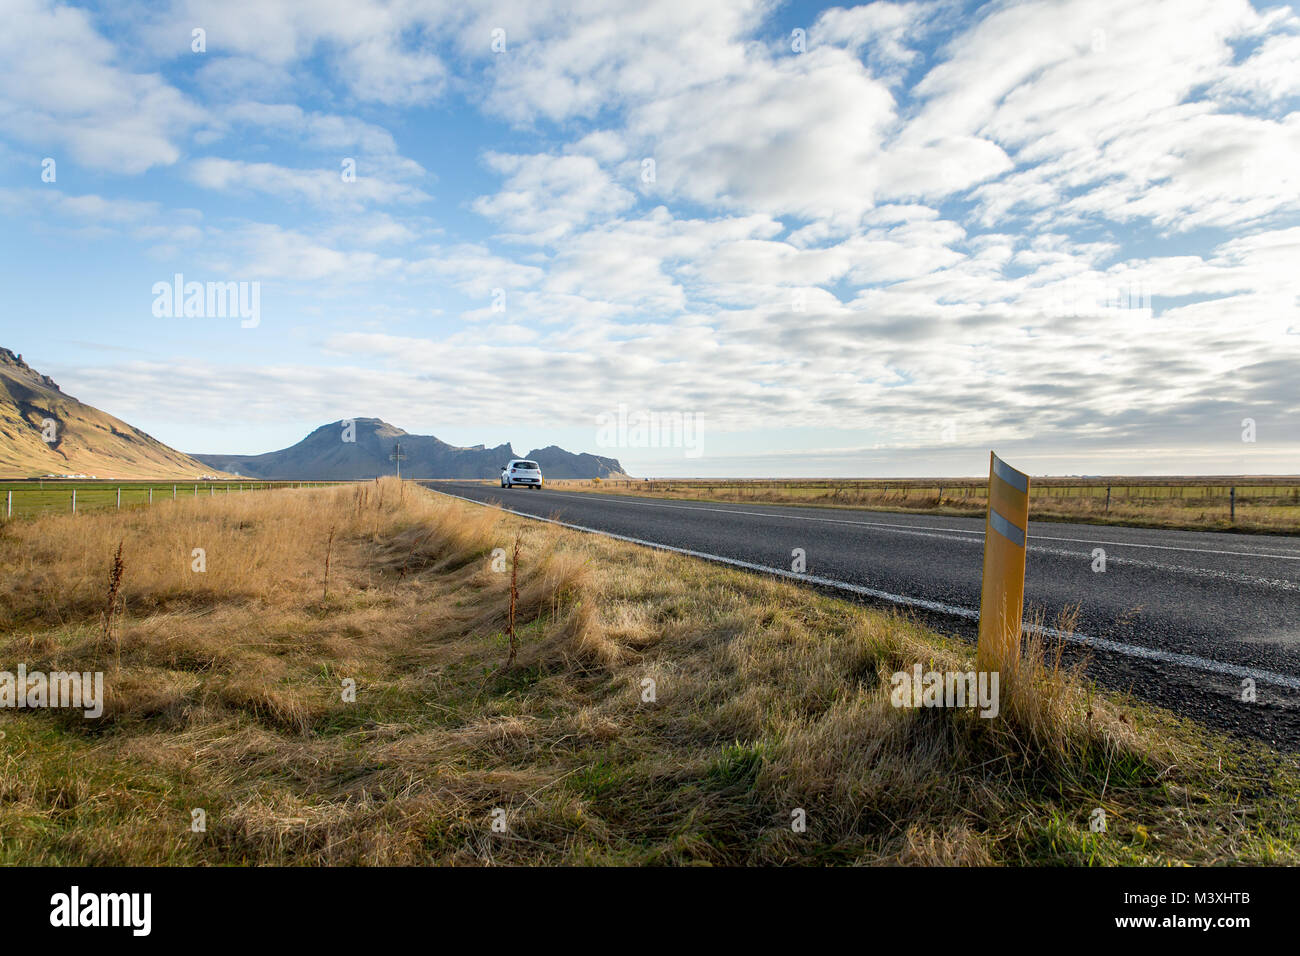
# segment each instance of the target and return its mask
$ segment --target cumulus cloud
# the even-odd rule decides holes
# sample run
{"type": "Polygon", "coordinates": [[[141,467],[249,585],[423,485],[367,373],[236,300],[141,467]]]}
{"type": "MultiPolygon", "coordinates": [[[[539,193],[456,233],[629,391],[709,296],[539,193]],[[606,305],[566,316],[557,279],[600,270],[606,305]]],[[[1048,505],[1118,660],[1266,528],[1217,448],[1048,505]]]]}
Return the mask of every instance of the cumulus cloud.
{"type": "Polygon", "coordinates": [[[114,45],[103,37],[86,11],[41,0],[14,0],[6,5],[4,30],[0,32],[0,130],[22,142],[53,152],[66,149],[73,159],[89,167],[127,174],[139,174],[155,166],[174,164],[182,154],[181,137],[203,119],[204,111],[155,72],[137,72],[123,66],[114,45]]]}
{"type": "Polygon", "coordinates": [[[635,201],[634,195],[627,189],[613,182],[609,174],[592,157],[581,155],[540,155],[524,156],[489,153],[485,160],[493,170],[507,176],[502,192],[477,199],[472,207],[483,216],[499,221],[511,231],[526,235],[530,241],[553,242],[594,219],[606,219],[627,210],[635,201]]]}
{"type": "Polygon", "coordinates": [[[840,45],[859,53],[865,51],[869,61],[877,73],[890,78],[892,83],[901,82],[906,68],[922,59],[916,45],[928,34],[937,18],[953,13],[950,4],[876,2],[850,8],[832,8],[819,13],[808,39],[814,44],[826,43],[840,45]]]}
{"type": "MultiPolygon", "coordinates": [[[[718,430],[851,429],[856,437],[825,452],[826,461],[873,461],[876,451],[1006,445],[1059,462],[1074,448],[1103,463],[1141,446],[1199,463],[1235,443],[1245,415],[1277,429],[1300,411],[1293,370],[1300,316],[1294,273],[1300,249],[1300,117],[1294,71],[1300,22],[1287,8],[1259,11],[1243,0],[1031,0],[983,5],[881,3],[824,10],[811,19],[806,50],[795,51],[768,3],[728,0],[701,8],[670,2],[503,3],[479,9],[440,4],[327,3],[308,15],[293,4],[269,1],[216,8],[186,3],[141,28],[156,56],[173,59],[192,22],[207,25],[212,58],[194,69],[208,154],[181,164],[186,182],[217,203],[255,197],[243,220],[185,221],[197,261],[229,275],[266,279],[305,299],[345,287],[369,301],[368,317],[335,318],[299,344],[301,362],[224,366],[219,375],[260,384],[263,408],[196,361],[180,383],[149,364],[77,372],[100,389],[150,388],[180,414],[199,414],[195,389],[213,384],[204,411],[314,417],[344,389],[359,414],[372,407],[435,408],[449,422],[499,421],[499,379],[511,374],[520,422],[580,425],[617,402],[700,413],[718,430]],[[474,112],[453,129],[429,131],[429,105],[474,112]],[[359,180],[343,184],[334,163],[356,154],[359,180]],[[450,196],[430,197],[430,165],[450,196]],[[428,144],[453,135],[457,157],[428,144]],[[504,29],[504,53],[490,49],[494,29],[504,29]]],[[[58,89],[47,116],[152,112],[150,94],[183,118],[135,144],[137,163],[176,163],[193,106],[154,74],[129,72],[83,13],[55,13],[43,36],[88,38],[107,97],[58,89]]],[[[0,193],[0,205],[143,237],[173,213],[161,201],[118,198],[0,193]]]]}
{"type": "Polygon", "coordinates": [[[448,4],[385,3],[380,0],[350,0],[306,5],[288,0],[232,0],[218,4],[195,0],[178,0],[138,29],[155,55],[167,60],[189,55],[192,28],[204,28],[209,39],[204,64],[212,90],[246,94],[256,87],[255,80],[269,78],[277,85],[296,84],[295,67],[311,57],[321,57],[331,64],[330,75],[357,99],[393,105],[423,104],[437,100],[444,92],[448,71],[443,58],[432,50],[430,40],[456,16],[448,4]]]}
{"type": "Polygon", "coordinates": [[[1206,90],[1251,86],[1259,66],[1233,66],[1233,42],[1255,38],[1277,18],[1262,17],[1245,0],[1133,3],[1108,1],[1088,4],[1025,3],[1001,7],[949,44],[950,57],[933,68],[914,88],[925,103],[903,139],[931,138],[936,132],[983,135],[1000,146],[1020,165],[1015,173],[976,190],[986,225],[1020,214],[1041,223],[1055,218],[1141,220],[1175,231],[1248,222],[1297,203],[1297,186],[1286,157],[1295,153],[1295,122],[1223,112],[1223,104],[1205,95],[1206,90]]]}

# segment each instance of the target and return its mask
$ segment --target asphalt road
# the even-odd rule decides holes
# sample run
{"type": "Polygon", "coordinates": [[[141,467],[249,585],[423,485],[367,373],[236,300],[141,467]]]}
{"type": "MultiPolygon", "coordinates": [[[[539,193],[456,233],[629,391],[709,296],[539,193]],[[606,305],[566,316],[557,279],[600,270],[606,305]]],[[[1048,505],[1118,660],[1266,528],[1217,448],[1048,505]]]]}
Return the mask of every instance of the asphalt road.
{"type": "MultiPolygon", "coordinates": [[[[1080,608],[1071,656],[1087,655],[1089,673],[1105,686],[1125,690],[1221,728],[1257,736],[1287,750],[1300,749],[1300,537],[1123,528],[1030,521],[1026,587],[1027,610],[1042,608],[1051,621],[1066,606],[1080,608]],[[1256,702],[1241,701],[1244,678],[1255,680],[1256,702]],[[1105,571],[1098,571],[1096,548],[1105,552],[1105,571]]],[[[698,502],[549,490],[505,489],[477,482],[427,482],[434,490],[547,519],[801,579],[812,585],[871,603],[909,607],[942,629],[972,637],[979,604],[984,519],[831,509],[698,502]],[[805,551],[805,573],[792,572],[794,548],[805,551]]]]}

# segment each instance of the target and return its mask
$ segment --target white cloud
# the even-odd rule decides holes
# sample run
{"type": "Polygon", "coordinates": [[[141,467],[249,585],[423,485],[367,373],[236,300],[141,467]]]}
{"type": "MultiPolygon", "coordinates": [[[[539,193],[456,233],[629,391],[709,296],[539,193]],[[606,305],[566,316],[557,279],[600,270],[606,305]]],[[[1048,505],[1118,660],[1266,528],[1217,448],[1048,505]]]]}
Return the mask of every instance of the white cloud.
{"type": "Polygon", "coordinates": [[[84,166],[137,175],[155,166],[176,163],[183,151],[177,140],[204,118],[202,110],[155,73],[135,73],[118,65],[118,51],[99,34],[86,11],[39,0],[11,0],[4,8],[4,29],[0,31],[0,130],[57,158],[63,149],[84,166]]]}
{"type": "Polygon", "coordinates": [[[887,76],[895,83],[901,82],[903,69],[919,61],[920,55],[915,46],[928,34],[927,23],[944,12],[944,4],[874,2],[850,8],[831,8],[820,13],[808,37],[812,44],[828,43],[842,45],[855,52],[867,51],[868,60],[879,74],[887,76]]]}
{"type": "Polygon", "coordinates": [[[39,220],[43,229],[98,239],[128,236],[149,243],[195,243],[203,237],[199,210],[187,209],[164,210],[158,202],[106,197],[95,194],[69,194],[54,187],[20,189],[0,189],[0,208],[13,217],[30,216],[39,220]]]}
{"type": "Polygon", "coordinates": [[[265,223],[251,223],[222,233],[214,238],[216,245],[205,251],[204,260],[223,275],[242,280],[281,280],[306,282],[329,280],[346,283],[358,283],[400,277],[407,267],[406,261],[396,256],[386,256],[367,250],[338,248],[326,245],[301,232],[265,223]]]}
{"type": "Polygon", "coordinates": [[[1255,104],[1268,104],[1287,97],[1300,95],[1300,70],[1296,69],[1300,61],[1300,18],[1290,12],[1290,8],[1282,7],[1260,17],[1272,28],[1290,31],[1266,36],[1248,58],[1226,71],[1224,78],[1216,84],[1212,91],[1215,95],[1229,98],[1242,97],[1255,104]]]}
{"type": "Polygon", "coordinates": [[[384,181],[367,175],[364,164],[357,165],[355,179],[344,181],[341,168],[333,170],[292,169],[269,163],[251,163],[239,160],[209,157],[194,161],[189,167],[188,175],[195,184],[210,190],[258,192],[283,197],[296,197],[321,205],[333,204],[348,206],[369,203],[416,203],[430,199],[422,190],[403,184],[384,181]]]}
{"type": "Polygon", "coordinates": [[[511,232],[525,234],[531,242],[553,242],[593,219],[612,217],[628,209],[636,199],[630,191],[612,181],[608,173],[591,157],[580,155],[553,156],[544,154],[523,156],[489,153],[485,159],[492,169],[507,176],[503,189],[494,195],[481,197],[472,205],[476,212],[503,223],[511,232]]]}
{"type": "Polygon", "coordinates": [[[460,32],[462,50],[489,63],[492,85],[485,102],[488,109],[518,123],[531,124],[540,116],[552,120],[595,116],[610,106],[646,102],[725,77],[741,67],[745,57],[745,35],[758,24],[770,5],[762,0],[716,0],[707,4],[686,4],[673,0],[649,0],[631,5],[613,0],[589,0],[579,4],[553,2],[502,4],[478,12],[460,32]],[[506,29],[508,55],[491,54],[488,40],[493,28],[506,29]]]}
{"type": "MultiPolygon", "coordinates": [[[[922,141],[941,135],[982,135],[1004,147],[1022,168],[977,190],[983,223],[991,225],[1018,214],[1035,218],[1140,220],[1174,231],[1247,222],[1295,205],[1300,196],[1288,156],[1295,156],[1295,124],[1222,113],[1216,101],[1198,97],[1197,91],[1224,85],[1247,88],[1258,79],[1258,64],[1234,68],[1229,40],[1257,36],[1275,18],[1259,17],[1245,0],[1207,0],[1135,4],[1111,0],[1093,3],[1024,3],[997,8],[972,29],[952,41],[948,56],[915,86],[925,105],[899,139],[922,141]]],[[[1262,54],[1271,62],[1277,51],[1262,54]]]]}
{"type": "MultiPolygon", "coordinates": [[[[365,155],[392,160],[399,155],[396,141],[387,129],[351,116],[305,110],[294,103],[267,103],[254,100],[243,100],[224,107],[220,114],[222,119],[233,124],[246,124],[258,127],[259,132],[272,134],[311,149],[339,151],[356,150],[365,155]]],[[[406,158],[401,163],[410,174],[422,174],[425,170],[417,163],[406,158]]]]}
{"type": "Polygon", "coordinates": [[[456,246],[433,249],[428,257],[411,263],[409,267],[412,275],[431,275],[448,279],[454,287],[470,296],[484,301],[486,308],[490,308],[494,290],[500,289],[508,292],[537,285],[545,275],[545,271],[535,266],[518,263],[506,257],[495,255],[482,245],[462,244],[456,246]]]}
{"type": "Polygon", "coordinates": [[[297,78],[289,68],[316,55],[326,59],[333,68],[330,72],[354,96],[362,100],[395,105],[428,103],[443,95],[448,73],[442,58],[429,49],[451,22],[462,17],[451,4],[387,3],[376,0],[325,0],[307,5],[286,0],[228,0],[217,5],[203,0],[180,0],[140,29],[153,53],[165,59],[191,56],[190,39],[193,27],[202,27],[208,35],[204,66],[213,89],[239,94],[252,92],[256,78],[270,78],[278,87],[297,78]]]}

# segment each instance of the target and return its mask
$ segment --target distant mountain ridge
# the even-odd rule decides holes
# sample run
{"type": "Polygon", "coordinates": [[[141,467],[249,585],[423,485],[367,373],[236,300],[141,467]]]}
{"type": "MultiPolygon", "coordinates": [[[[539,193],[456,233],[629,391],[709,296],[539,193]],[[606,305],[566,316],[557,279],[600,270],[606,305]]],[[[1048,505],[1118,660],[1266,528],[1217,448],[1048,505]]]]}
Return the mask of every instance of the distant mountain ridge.
{"type": "Polygon", "coordinates": [[[514,457],[538,461],[546,478],[582,478],[623,476],[622,465],[615,459],[583,453],[574,454],[556,446],[533,450],[526,455],[517,455],[509,443],[490,448],[484,446],[456,447],[431,436],[411,434],[375,417],[337,421],[317,428],[295,446],[258,455],[194,454],[194,458],[210,467],[253,478],[269,480],[339,480],[368,479],[394,473],[394,464],[390,459],[394,445],[400,441],[405,458],[401,463],[404,478],[498,478],[502,464],[514,457]]]}
{"type": "Polygon", "coordinates": [[[171,448],[138,429],[63,392],[53,379],[30,368],[18,353],[0,347],[0,477],[27,478],[50,474],[85,474],[103,478],[194,478],[212,470],[207,466],[171,448]]]}

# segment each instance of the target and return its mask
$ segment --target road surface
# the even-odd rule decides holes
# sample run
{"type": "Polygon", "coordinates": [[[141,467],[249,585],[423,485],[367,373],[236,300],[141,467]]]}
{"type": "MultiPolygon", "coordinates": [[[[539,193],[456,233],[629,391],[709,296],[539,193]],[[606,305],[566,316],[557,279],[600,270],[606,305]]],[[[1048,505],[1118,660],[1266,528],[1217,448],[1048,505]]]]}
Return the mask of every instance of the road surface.
{"type": "MultiPolygon", "coordinates": [[[[1221,728],[1257,736],[1287,750],[1300,749],[1300,537],[1143,529],[1030,521],[1026,587],[1027,609],[1043,608],[1052,621],[1061,609],[1077,604],[1080,613],[1072,646],[1090,657],[1088,672],[1106,686],[1125,690],[1221,728]],[[1244,680],[1254,680],[1256,702],[1242,701],[1244,680]]],[[[984,519],[820,508],[701,502],[550,490],[502,489],[492,483],[428,481],[430,489],[525,514],[793,578],[870,603],[912,608],[938,627],[971,637],[979,606],[984,519]],[[794,549],[805,551],[805,573],[792,572],[794,549]]]]}

